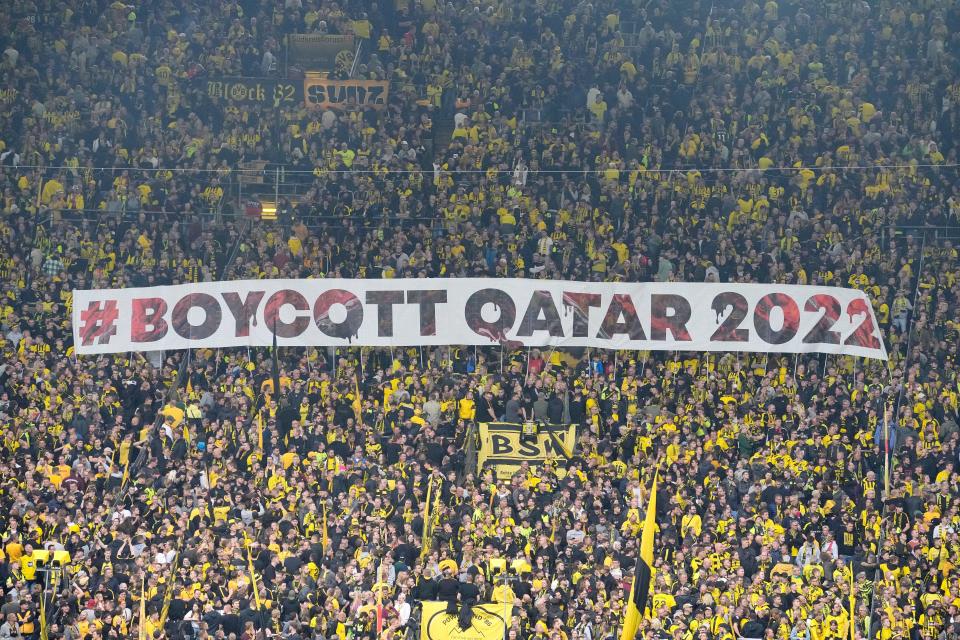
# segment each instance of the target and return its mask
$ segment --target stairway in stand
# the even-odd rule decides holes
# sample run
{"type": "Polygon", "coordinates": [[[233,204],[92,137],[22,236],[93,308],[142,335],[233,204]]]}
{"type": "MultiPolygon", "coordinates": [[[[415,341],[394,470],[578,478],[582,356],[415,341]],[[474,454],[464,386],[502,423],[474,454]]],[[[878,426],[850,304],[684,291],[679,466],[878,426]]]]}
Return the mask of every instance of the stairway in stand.
{"type": "Polygon", "coordinates": [[[455,123],[454,118],[451,114],[450,116],[438,116],[433,123],[433,152],[435,161],[439,161],[450,142],[455,128],[455,123]]]}
{"type": "Polygon", "coordinates": [[[247,216],[265,222],[273,222],[279,219],[278,207],[283,200],[291,207],[300,202],[305,186],[295,180],[284,166],[272,166],[266,161],[258,160],[245,163],[241,166],[238,178],[239,191],[238,197],[241,207],[247,216]]]}

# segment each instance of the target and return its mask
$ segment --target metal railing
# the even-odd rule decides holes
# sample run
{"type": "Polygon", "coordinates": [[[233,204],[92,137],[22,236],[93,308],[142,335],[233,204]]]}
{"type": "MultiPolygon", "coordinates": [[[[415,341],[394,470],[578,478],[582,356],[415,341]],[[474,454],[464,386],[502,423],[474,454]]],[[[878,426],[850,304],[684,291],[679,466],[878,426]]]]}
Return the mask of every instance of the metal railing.
{"type": "MultiPolygon", "coordinates": [[[[85,222],[101,221],[104,217],[117,216],[121,217],[132,212],[127,209],[125,203],[121,203],[121,208],[117,210],[102,208],[68,208],[53,210],[48,210],[44,222],[53,221],[54,214],[60,217],[57,223],[64,223],[73,224],[85,222]]],[[[217,207],[206,209],[194,209],[189,211],[165,209],[141,209],[136,213],[144,213],[148,218],[162,215],[175,216],[180,219],[191,216],[203,217],[215,219],[220,205],[219,200],[217,207]]]]}
{"type": "MultiPolygon", "coordinates": [[[[136,458],[128,464],[129,480],[122,486],[112,507],[111,512],[115,512],[122,502],[135,482],[136,475],[149,459],[151,444],[164,422],[164,416],[159,408],[153,426],[149,431],[136,458]]],[[[192,348],[180,354],[180,360],[176,375],[170,387],[164,395],[164,405],[181,398],[182,394],[182,388],[189,373],[189,369],[192,358],[192,348]]],[[[229,269],[237,254],[236,249],[245,235],[249,226],[238,235],[236,245],[224,265],[222,274],[228,273],[229,269]]]]}
{"type": "Polygon", "coordinates": [[[465,463],[457,480],[462,482],[465,477],[471,475],[476,476],[478,463],[478,433],[476,423],[471,422],[467,428],[465,436],[464,445],[465,463]]]}
{"type": "Polygon", "coordinates": [[[919,234],[933,241],[944,240],[960,239],[960,223],[951,225],[897,225],[893,227],[898,235],[919,234]]]}
{"type": "MultiPolygon", "coordinates": [[[[882,577],[882,571],[879,557],[883,549],[884,542],[888,534],[888,522],[890,495],[884,495],[883,504],[880,515],[881,519],[881,530],[878,542],[877,557],[876,561],[878,565],[874,572],[869,610],[869,621],[871,636],[874,629],[874,621],[877,614],[878,586],[882,577]]],[[[923,229],[920,254],[920,263],[915,275],[915,290],[912,309],[916,309],[919,302],[920,280],[923,273],[924,250],[928,239],[927,234],[931,228],[927,227],[903,226],[895,229],[923,229]]],[[[906,329],[907,337],[906,352],[901,366],[904,373],[908,371],[912,352],[911,348],[915,319],[912,315],[906,329]]],[[[900,409],[903,399],[905,384],[901,383],[890,419],[895,423],[888,428],[896,429],[900,409]]],[[[896,460],[896,450],[889,450],[889,439],[885,444],[885,463],[892,473],[893,464],[896,460]]],[[[937,227],[941,229],[952,229],[960,233],[960,226],[956,227],[937,227]]],[[[897,438],[898,449],[900,444],[900,438],[897,438]]]]}
{"type": "MultiPolygon", "coordinates": [[[[348,216],[313,213],[302,215],[298,213],[295,217],[309,230],[340,228],[352,228],[373,229],[380,228],[386,225],[405,227],[424,225],[432,229],[444,222],[443,216],[386,216],[370,217],[357,214],[348,216]]],[[[252,217],[240,210],[225,210],[223,206],[224,199],[216,209],[189,212],[165,210],[153,211],[143,211],[149,222],[156,221],[158,215],[182,221],[198,221],[201,225],[201,232],[205,232],[216,225],[242,223],[246,221],[259,222],[260,217],[252,217]]],[[[89,225],[99,230],[112,222],[115,244],[122,239],[118,232],[124,219],[115,213],[100,209],[87,209],[85,210],[73,210],[97,215],[77,219],[64,217],[54,222],[51,215],[40,218],[33,227],[33,235],[29,241],[31,246],[36,246],[39,229],[45,225],[53,229],[60,225],[89,225]]]]}

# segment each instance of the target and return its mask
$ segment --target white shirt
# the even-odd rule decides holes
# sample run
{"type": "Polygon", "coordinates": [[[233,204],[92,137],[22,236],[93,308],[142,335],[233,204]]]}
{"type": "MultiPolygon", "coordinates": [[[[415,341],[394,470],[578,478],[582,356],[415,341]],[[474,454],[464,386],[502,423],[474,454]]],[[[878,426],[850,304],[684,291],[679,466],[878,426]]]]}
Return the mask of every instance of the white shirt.
{"type": "Polygon", "coordinates": [[[276,62],[276,57],[270,51],[266,51],[263,55],[261,65],[261,70],[265,73],[269,73],[276,70],[277,67],[276,62]]]}
{"type": "Polygon", "coordinates": [[[8,46],[4,51],[4,56],[9,62],[12,66],[16,66],[19,58],[19,51],[12,46],[8,46]]]}
{"type": "Polygon", "coordinates": [[[585,533],[581,530],[572,529],[566,532],[566,537],[568,544],[578,544],[582,542],[585,537],[585,533]]]}
{"type": "Polygon", "coordinates": [[[411,606],[408,602],[404,602],[395,604],[395,608],[398,614],[400,625],[402,627],[406,625],[411,613],[411,606]]]}
{"type": "Polygon", "coordinates": [[[528,169],[526,165],[521,162],[516,165],[513,173],[514,185],[519,186],[525,186],[527,182],[528,169]]]}
{"type": "Polygon", "coordinates": [[[589,108],[593,104],[594,104],[596,100],[596,96],[600,95],[600,90],[595,87],[590,89],[587,93],[586,107],[589,108]]]}
{"type": "Polygon", "coordinates": [[[131,517],[132,517],[132,512],[127,509],[122,509],[114,512],[112,516],[112,520],[118,522],[122,522],[131,517]]]}

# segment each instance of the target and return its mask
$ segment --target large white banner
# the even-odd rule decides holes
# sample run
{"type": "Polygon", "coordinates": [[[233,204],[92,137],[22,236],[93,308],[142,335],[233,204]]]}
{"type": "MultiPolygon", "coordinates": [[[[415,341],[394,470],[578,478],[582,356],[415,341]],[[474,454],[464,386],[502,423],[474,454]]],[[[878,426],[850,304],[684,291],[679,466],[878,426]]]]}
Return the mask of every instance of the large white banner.
{"type": "Polygon", "coordinates": [[[513,279],[461,279],[365,280],[330,279],[230,281],[146,288],[74,291],[74,340],[77,354],[87,354],[213,347],[271,346],[276,332],[278,346],[313,346],[503,345],[509,347],[588,347],[614,349],[699,351],[818,352],[887,359],[869,298],[861,291],[841,288],[766,284],[688,283],[598,283],[513,279]]]}

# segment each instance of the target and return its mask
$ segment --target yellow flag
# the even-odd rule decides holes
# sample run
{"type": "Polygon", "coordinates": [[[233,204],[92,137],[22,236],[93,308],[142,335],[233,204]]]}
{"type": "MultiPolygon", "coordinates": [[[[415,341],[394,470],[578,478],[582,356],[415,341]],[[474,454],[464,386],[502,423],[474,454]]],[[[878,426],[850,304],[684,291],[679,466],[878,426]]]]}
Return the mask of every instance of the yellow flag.
{"type": "Polygon", "coordinates": [[[327,514],[327,507],[326,503],[323,503],[322,524],[323,524],[322,533],[322,547],[325,551],[329,543],[328,533],[327,514]]]}
{"type": "Polygon", "coordinates": [[[178,550],[170,571],[170,576],[167,583],[162,606],[159,623],[161,628],[163,628],[167,619],[174,589],[174,582],[177,570],[179,567],[180,559],[178,550]]]}
{"type": "Polygon", "coordinates": [[[951,570],[953,566],[949,559],[946,539],[942,539],[942,542],[938,558],[938,571],[939,571],[945,574],[951,570]]]}
{"type": "Polygon", "coordinates": [[[357,423],[360,423],[361,419],[362,407],[361,398],[358,381],[358,378],[356,374],[354,374],[355,390],[355,396],[352,405],[357,423]]]}
{"type": "Polygon", "coordinates": [[[624,619],[621,635],[621,640],[634,640],[645,609],[649,592],[654,561],[653,550],[656,525],[656,506],[658,475],[658,471],[654,478],[650,493],[640,541],[640,548],[630,594],[624,619]]]}
{"type": "Polygon", "coordinates": [[[428,490],[426,498],[426,505],[424,515],[424,520],[422,536],[422,545],[421,558],[426,556],[429,551],[429,543],[430,523],[432,519],[431,514],[431,507],[433,487],[434,482],[431,476],[428,481],[428,490]]]}
{"type": "Polygon", "coordinates": [[[47,596],[46,593],[41,593],[40,598],[40,640],[48,640],[47,616],[46,613],[46,600],[47,596]]]}
{"type": "Polygon", "coordinates": [[[258,436],[258,449],[262,452],[264,448],[263,439],[264,423],[262,414],[262,410],[257,412],[258,436]]]}

